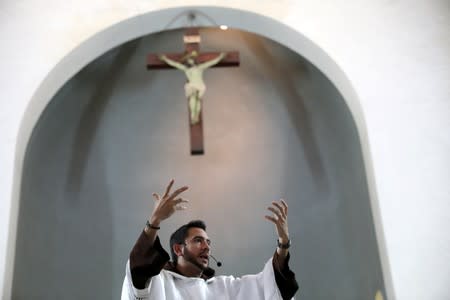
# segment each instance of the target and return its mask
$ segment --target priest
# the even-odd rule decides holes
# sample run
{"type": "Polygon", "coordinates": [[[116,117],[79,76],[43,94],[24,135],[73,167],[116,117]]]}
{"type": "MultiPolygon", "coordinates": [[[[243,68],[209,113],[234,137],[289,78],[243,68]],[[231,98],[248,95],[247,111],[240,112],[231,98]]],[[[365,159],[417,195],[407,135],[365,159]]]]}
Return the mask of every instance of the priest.
{"type": "Polygon", "coordinates": [[[162,247],[157,233],[162,222],[170,217],[178,210],[184,210],[188,201],[179,196],[189,188],[185,186],[171,192],[174,180],[171,180],[162,196],[154,194],[155,206],[145,227],[133,248],[126,266],[126,273],[122,289],[122,299],[189,300],[193,299],[200,300],[246,300],[250,299],[259,300],[282,300],[292,299],[298,288],[294,273],[289,268],[289,250],[290,244],[287,219],[288,207],[284,200],[274,201],[268,209],[272,214],[264,217],[275,225],[278,236],[278,246],[273,256],[265,265],[260,273],[253,275],[246,275],[239,278],[232,276],[214,276],[214,270],[209,267],[211,243],[206,232],[206,226],[203,221],[196,220],[182,226],[173,233],[170,238],[170,249],[172,262],[169,255],[162,247]]]}

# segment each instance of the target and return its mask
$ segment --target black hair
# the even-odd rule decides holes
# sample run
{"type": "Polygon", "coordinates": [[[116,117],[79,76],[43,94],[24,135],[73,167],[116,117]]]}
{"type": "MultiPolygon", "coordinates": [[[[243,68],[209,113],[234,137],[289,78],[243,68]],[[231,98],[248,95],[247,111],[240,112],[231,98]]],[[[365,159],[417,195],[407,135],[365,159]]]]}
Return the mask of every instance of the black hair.
{"type": "Polygon", "coordinates": [[[200,228],[206,231],[206,224],[201,220],[193,220],[188,223],[184,225],[179,228],[173,233],[172,234],[170,238],[170,248],[172,259],[172,260],[176,265],[177,261],[177,256],[173,249],[173,245],[176,244],[184,244],[185,240],[188,235],[188,230],[191,228],[200,228]]]}

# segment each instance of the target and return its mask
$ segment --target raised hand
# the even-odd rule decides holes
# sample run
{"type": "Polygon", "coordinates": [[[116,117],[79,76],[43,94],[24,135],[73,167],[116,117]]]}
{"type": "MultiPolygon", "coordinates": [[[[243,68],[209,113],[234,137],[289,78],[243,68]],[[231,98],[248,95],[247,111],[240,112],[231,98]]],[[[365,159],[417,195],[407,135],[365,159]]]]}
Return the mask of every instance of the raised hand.
{"type": "Polygon", "coordinates": [[[179,188],[172,193],[171,194],[171,189],[174,182],[173,178],[169,183],[163,196],[162,197],[156,193],[152,194],[155,200],[155,205],[152,213],[149,220],[153,226],[159,226],[160,222],[168,218],[177,210],[182,210],[187,208],[184,204],[189,201],[178,196],[189,188],[186,186],[179,188]]]}
{"type": "Polygon", "coordinates": [[[266,215],[265,218],[275,224],[280,243],[284,244],[288,243],[289,239],[288,224],[288,217],[287,219],[288,211],[288,206],[282,198],[280,201],[273,201],[271,206],[266,208],[274,214],[271,216],[266,215]]]}

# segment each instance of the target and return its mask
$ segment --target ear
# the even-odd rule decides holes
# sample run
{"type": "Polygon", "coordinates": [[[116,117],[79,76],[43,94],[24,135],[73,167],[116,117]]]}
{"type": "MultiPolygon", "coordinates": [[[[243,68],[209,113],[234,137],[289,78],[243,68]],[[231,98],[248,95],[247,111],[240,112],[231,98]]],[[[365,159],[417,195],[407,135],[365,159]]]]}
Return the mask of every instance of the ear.
{"type": "Polygon", "coordinates": [[[176,255],[178,256],[182,256],[183,254],[183,245],[181,244],[174,244],[173,246],[173,250],[176,255]]]}

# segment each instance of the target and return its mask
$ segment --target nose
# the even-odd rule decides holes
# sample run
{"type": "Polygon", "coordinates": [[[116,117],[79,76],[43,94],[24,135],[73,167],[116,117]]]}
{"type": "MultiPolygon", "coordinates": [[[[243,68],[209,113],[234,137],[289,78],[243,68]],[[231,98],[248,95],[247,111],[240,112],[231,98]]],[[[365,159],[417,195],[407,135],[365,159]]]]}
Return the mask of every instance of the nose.
{"type": "Polygon", "coordinates": [[[206,240],[203,240],[202,244],[204,249],[206,248],[206,249],[210,250],[211,247],[206,240]]]}

